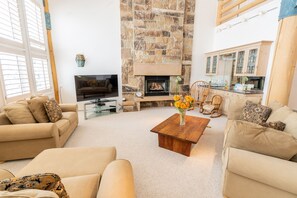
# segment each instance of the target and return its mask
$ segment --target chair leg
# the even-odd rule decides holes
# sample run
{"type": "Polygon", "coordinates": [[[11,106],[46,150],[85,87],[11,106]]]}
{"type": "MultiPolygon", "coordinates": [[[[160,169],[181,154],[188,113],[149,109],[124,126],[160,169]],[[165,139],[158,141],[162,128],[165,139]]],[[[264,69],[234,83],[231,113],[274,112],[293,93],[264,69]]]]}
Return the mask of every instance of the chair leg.
{"type": "Polygon", "coordinates": [[[221,116],[222,115],[220,111],[221,110],[213,110],[211,113],[210,117],[212,118],[216,118],[221,116]]]}

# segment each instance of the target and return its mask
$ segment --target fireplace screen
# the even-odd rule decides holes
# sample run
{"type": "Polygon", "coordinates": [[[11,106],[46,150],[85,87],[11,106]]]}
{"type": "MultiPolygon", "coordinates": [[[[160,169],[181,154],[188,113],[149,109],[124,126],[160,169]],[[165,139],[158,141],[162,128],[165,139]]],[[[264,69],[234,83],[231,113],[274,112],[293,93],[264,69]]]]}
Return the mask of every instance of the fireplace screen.
{"type": "Polygon", "coordinates": [[[156,96],[169,95],[169,76],[146,76],[145,79],[145,95],[148,96],[156,96]]]}

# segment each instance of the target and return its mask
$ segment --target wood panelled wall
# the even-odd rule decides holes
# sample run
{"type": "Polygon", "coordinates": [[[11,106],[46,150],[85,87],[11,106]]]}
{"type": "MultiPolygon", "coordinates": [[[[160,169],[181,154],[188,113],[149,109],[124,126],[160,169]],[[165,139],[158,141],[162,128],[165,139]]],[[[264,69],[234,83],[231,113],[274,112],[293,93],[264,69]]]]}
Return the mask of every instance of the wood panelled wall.
{"type": "Polygon", "coordinates": [[[268,0],[254,0],[250,1],[246,0],[219,0],[217,14],[217,25],[219,25],[236,17],[242,13],[264,2],[268,0]]]}

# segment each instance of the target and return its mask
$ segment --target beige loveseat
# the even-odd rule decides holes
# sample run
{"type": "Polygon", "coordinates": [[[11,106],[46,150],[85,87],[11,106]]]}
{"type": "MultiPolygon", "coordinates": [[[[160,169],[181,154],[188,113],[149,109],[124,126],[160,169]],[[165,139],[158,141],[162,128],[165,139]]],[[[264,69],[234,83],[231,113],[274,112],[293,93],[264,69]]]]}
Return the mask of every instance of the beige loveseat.
{"type": "MultiPolygon", "coordinates": [[[[285,130],[284,132],[269,128],[263,127],[254,123],[241,121],[240,112],[242,108],[243,101],[237,101],[230,105],[234,105],[228,109],[232,111],[228,117],[229,119],[225,131],[225,136],[223,154],[223,194],[225,198],[297,198],[297,163],[292,161],[292,157],[297,154],[297,143],[296,134],[293,129],[293,134],[285,130]]],[[[286,123],[288,127],[292,129],[294,118],[297,118],[297,112],[295,114],[286,107],[281,107],[277,105],[272,105],[272,112],[269,118],[278,120],[286,123]]]]}
{"type": "Polygon", "coordinates": [[[49,148],[63,147],[67,140],[74,131],[78,124],[77,104],[61,104],[60,106],[62,110],[63,117],[58,121],[54,123],[49,122],[47,123],[14,124],[9,121],[4,112],[0,113],[0,161],[14,160],[18,159],[33,158],[42,151],[49,148]]]}
{"type": "MultiPolygon", "coordinates": [[[[116,160],[116,149],[113,147],[95,147],[91,148],[63,148],[49,149],[44,151],[37,156],[26,166],[19,172],[15,176],[20,177],[28,175],[43,173],[54,173],[60,176],[62,182],[65,187],[66,191],[70,198],[135,198],[134,182],[131,164],[126,160],[116,160]]],[[[23,192],[24,190],[12,193],[0,191],[0,196],[6,193],[10,194],[11,197],[15,193],[24,195],[21,197],[29,197],[34,192],[23,192]]],[[[0,169],[0,179],[10,178],[14,177],[10,172],[0,169]]],[[[55,198],[58,196],[48,191],[43,193],[47,195],[43,197],[55,198]]]]}

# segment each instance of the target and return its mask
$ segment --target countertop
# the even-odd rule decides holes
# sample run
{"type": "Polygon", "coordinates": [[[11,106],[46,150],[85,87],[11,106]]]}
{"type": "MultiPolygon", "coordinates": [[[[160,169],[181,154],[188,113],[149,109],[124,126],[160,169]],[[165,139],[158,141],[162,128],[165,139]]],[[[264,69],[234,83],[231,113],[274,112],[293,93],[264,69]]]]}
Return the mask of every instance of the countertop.
{"type": "Polygon", "coordinates": [[[227,90],[223,88],[225,87],[211,87],[211,89],[225,91],[234,93],[245,94],[263,94],[263,91],[261,90],[248,90],[244,91],[229,89],[227,90]]]}

